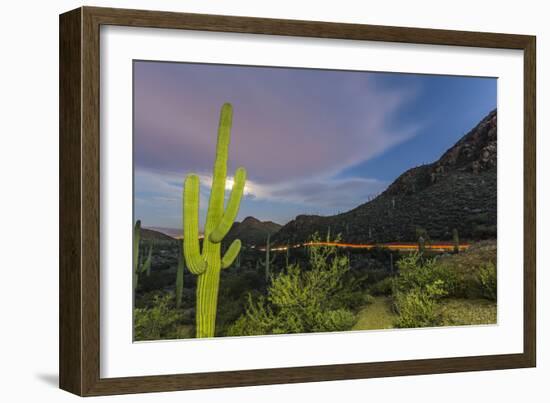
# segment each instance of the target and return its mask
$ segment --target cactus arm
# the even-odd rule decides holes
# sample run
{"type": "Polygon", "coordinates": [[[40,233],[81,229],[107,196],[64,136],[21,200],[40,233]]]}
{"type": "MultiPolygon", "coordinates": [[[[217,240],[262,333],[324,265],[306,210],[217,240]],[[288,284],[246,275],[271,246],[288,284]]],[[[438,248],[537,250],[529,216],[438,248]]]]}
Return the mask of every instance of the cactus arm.
{"type": "Polygon", "coordinates": [[[199,179],[197,175],[191,174],[186,178],[184,186],[184,205],[183,209],[184,231],[184,237],[183,241],[185,258],[189,269],[193,274],[202,274],[206,270],[207,264],[200,252],[199,235],[198,229],[199,205],[199,179]]]}
{"type": "Polygon", "coordinates": [[[208,209],[205,228],[205,235],[208,236],[218,225],[223,213],[225,194],[225,187],[227,171],[227,166],[228,152],[230,140],[230,133],[232,122],[232,106],[227,103],[222,106],[218,129],[218,134],[212,184],[208,209]]]}
{"type": "Polygon", "coordinates": [[[221,264],[222,269],[225,269],[231,266],[231,265],[234,261],[240,252],[241,246],[241,240],[237,239],[233,241],[228,249],[222,259],[221,264]]]}
{"type": "Polygon", "coordinates": [[[225,237],[231,228],[235,220],[239,210],[240,204],[244,189],[246,178],[246,170],[242,167],[237,169],[230,197],[226,208],[217,227],[211,232],[209,238],[212,243],[219,243],[225,237]]]}

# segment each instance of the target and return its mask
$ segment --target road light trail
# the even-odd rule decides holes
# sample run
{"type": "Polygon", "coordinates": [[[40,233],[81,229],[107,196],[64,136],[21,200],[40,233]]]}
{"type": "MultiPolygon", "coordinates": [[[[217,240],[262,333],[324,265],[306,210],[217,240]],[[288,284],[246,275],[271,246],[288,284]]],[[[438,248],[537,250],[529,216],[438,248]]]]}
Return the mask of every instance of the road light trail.
{"type": "MultiPolygon", "coordinates": [[[[359,244],[335,242],[305,242],[307,243],[285,246],[273,247],[269,249],[272,251],[286,251],[287,248],[294,249],[302,247],[323,246],[332,246],[341,248],[362,249],[384,248],[399,251],[416,251],[419,247],[417,243],[373,243],[359,244]]],[[[456,246],[452,243],[445,243],[437,242],[439,243],[426,244],[424,249],[433,251],[442,252],[453,251],[456,246]]],[[[470,245],[466,243],[461,243],[459,246],[459,251],[463,251],[468,249],[470,245]]],[[[262,251],[265,251],[265,248],[258,248],[262,251]]]]}

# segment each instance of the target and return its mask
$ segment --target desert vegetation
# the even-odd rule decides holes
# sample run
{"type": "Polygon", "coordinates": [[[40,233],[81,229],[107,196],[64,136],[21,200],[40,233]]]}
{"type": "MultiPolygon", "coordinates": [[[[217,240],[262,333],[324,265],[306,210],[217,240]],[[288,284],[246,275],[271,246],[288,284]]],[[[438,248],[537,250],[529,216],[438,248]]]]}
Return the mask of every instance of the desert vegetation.
{"type": "Polygon", "coordinates": [[[300,216],[283,226],[249,217],[239,223],[235,222],[241,203],[247,175],[245,168],[237,168],[232,181],[232,189],[226,202],[227,165],[232,119],[232,106],[225,103],[221,109],[211,191],[203,234],[199,232],[200,177],[189,173],[184,182],[182,239],[176,239],[150,229],[143,229],[139,220],[135,223],[133,253],[134,318],[134,337],[136,341],[203,337],[266,335],[382,329],[495,324],[497,309],[496,224],[496,159],[487,150],[496,150],[496,111],[491,114],[457,144],[458,151],[449,150],[440,161],[405,173],[379,197],[349,212],[330,217],[300,216]],[[422,226],[413,223],[434,219],[422,226]],[[480,143],[484,153],[474,152],[480,143]]]}
{"type": "MultiPolygon", "coordinates": [[[[482,241],[474,243],[466,251],[441,253],[397,252],[384,248],[365,250],[351,250],[334,246],[324,246],[316,233],[311,240],[318,245],[277,251],[244,248],[228,269],[220,272],[219,292],[214,336],[236,336],[398,328],[409,328],[492,324],[496,323],[496,241],[482,241]],[[263,264],[269,260],[268,270],[263,264]]],[[[187,270],[182,271],[180,240],[154,246],[152,254],[153,268],[157,260],[161,269],[153,269],[148,277],[144,271],[138,284],[134,314],[136,340],[152,340],[197,337],[196,312],[197,277],[187,270]]],[[[331,243],[339,241],[336,236],[331,243]]]]}

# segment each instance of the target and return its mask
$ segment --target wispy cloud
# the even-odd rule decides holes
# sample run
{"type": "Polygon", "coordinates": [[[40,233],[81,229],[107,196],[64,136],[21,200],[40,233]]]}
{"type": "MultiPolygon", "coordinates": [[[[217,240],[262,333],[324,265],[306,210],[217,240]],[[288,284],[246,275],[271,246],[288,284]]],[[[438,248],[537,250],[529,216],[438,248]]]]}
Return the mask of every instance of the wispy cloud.
{"type": "MultiPolygon", "coordinates": [[[[353,208],[367,200],[371,196],[380,192],[386,187],[387,183],[375,179],[363,178],[346,178],[328,179],[319,177],[278,184],[262,184],[248,180],[244,192],[244,206],[248,203],[261,202],[269,206],[270,203],[278,205],[293,205],[292,210],[301,209],[300,213],[332,214],[353,208]]],[[[160,221],[163,225],[174,225],[169,222],[181,223],[181,217],[183,182],[184,174],[154,172],[143,170],[137,170],[135,174],[136,185],[140,190],[136,198],[136,212],[139,217],[144,216],[164,214],[164,219],[170,219],[166,222],[160,221]]],[[[211,188],[212,176],[199,174],[200,186],[199,214],[203,225],[205,219],[211,188]]],[[[280,222],[283,219],[291,219],[285,214],[269,217],[268,211],[264,218],[280,222]]],[[[226,200],[229,196],[232,185],[232,177],[228,176],[226,187],[226,200]]],[[[249,215],[245,210],[240,216],[249,215]]]]}
{"type": "Polygon", "coordinates": [[[406,88],[392,89],[381,88],[373,74],[344,72],[273,69],[251,69],[189,65],[153,64],[145,63],[136,69],[135,119],[136,163],[137,167],[168,172],[208,172],[212,165],[215,149],[218,114],[222,103],[228,101],[234,105],[234,113],[230,162],[233,168],[240,165],[247,167],[251,179],[263,183],[275,183],[321,175],[332,175],[349,166],[364,161],[413,136],[417,131],[417,127],[398,127],[394,121],[397,112],[402,105],[414,98],[414,90],[406,88]]]}
{"type": "Polygon", "coordinates": [[[185,175],[194,171],[201,179],[201,212],[206,208],[216,144],[216,134],[219,109],[223,102],[232,102],[234,111],[229,173],[239,166],[244,166],[249,173],[245,192],[247,200],[303,205],[305,209],[320,209],[345,210],[364,202],[371,195],[379,192],[388,184],[371,178],[338,176],[343,170],[381,154],[415,135],[419,128],[411,125],[403,126],[395,124],[398,111],[415,97],[415,89],[403,87],[396,89],[384,88],[370,73],[287,69],[263,69],[159,63],[136,64],[135,87],[135,170],[136,197],[148,203],[136,202],[136,213],[146,215],[162,209],[173,209],[175,215],[181,216],[181,193],[185,175]]]}

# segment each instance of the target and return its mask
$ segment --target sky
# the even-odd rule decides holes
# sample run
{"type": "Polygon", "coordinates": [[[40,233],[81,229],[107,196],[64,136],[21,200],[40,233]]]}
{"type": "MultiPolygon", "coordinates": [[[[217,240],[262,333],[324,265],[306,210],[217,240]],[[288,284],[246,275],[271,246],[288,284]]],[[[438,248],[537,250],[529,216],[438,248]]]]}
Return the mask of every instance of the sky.
{"type": "Polygon", "coordinates": [[[182,194],[184,178],[190,173],[198,174],[201,182],[200,215],[201,228],[204,223],[212,176],[220,108],[226,101],[233,105],[233,123],[229,153],[227,198],[234,170],[240,166],[246,167],[248,177],[238,217],[239,221],[249,216],[284,224],[300,214],[332,215],[352,209],[378,194],[407,169],[436,160],[497,105],[497,79],[493,78],[242,66],[143,61],[134,61],[134,216],[147,227],[182,228],[182,194]]]}

